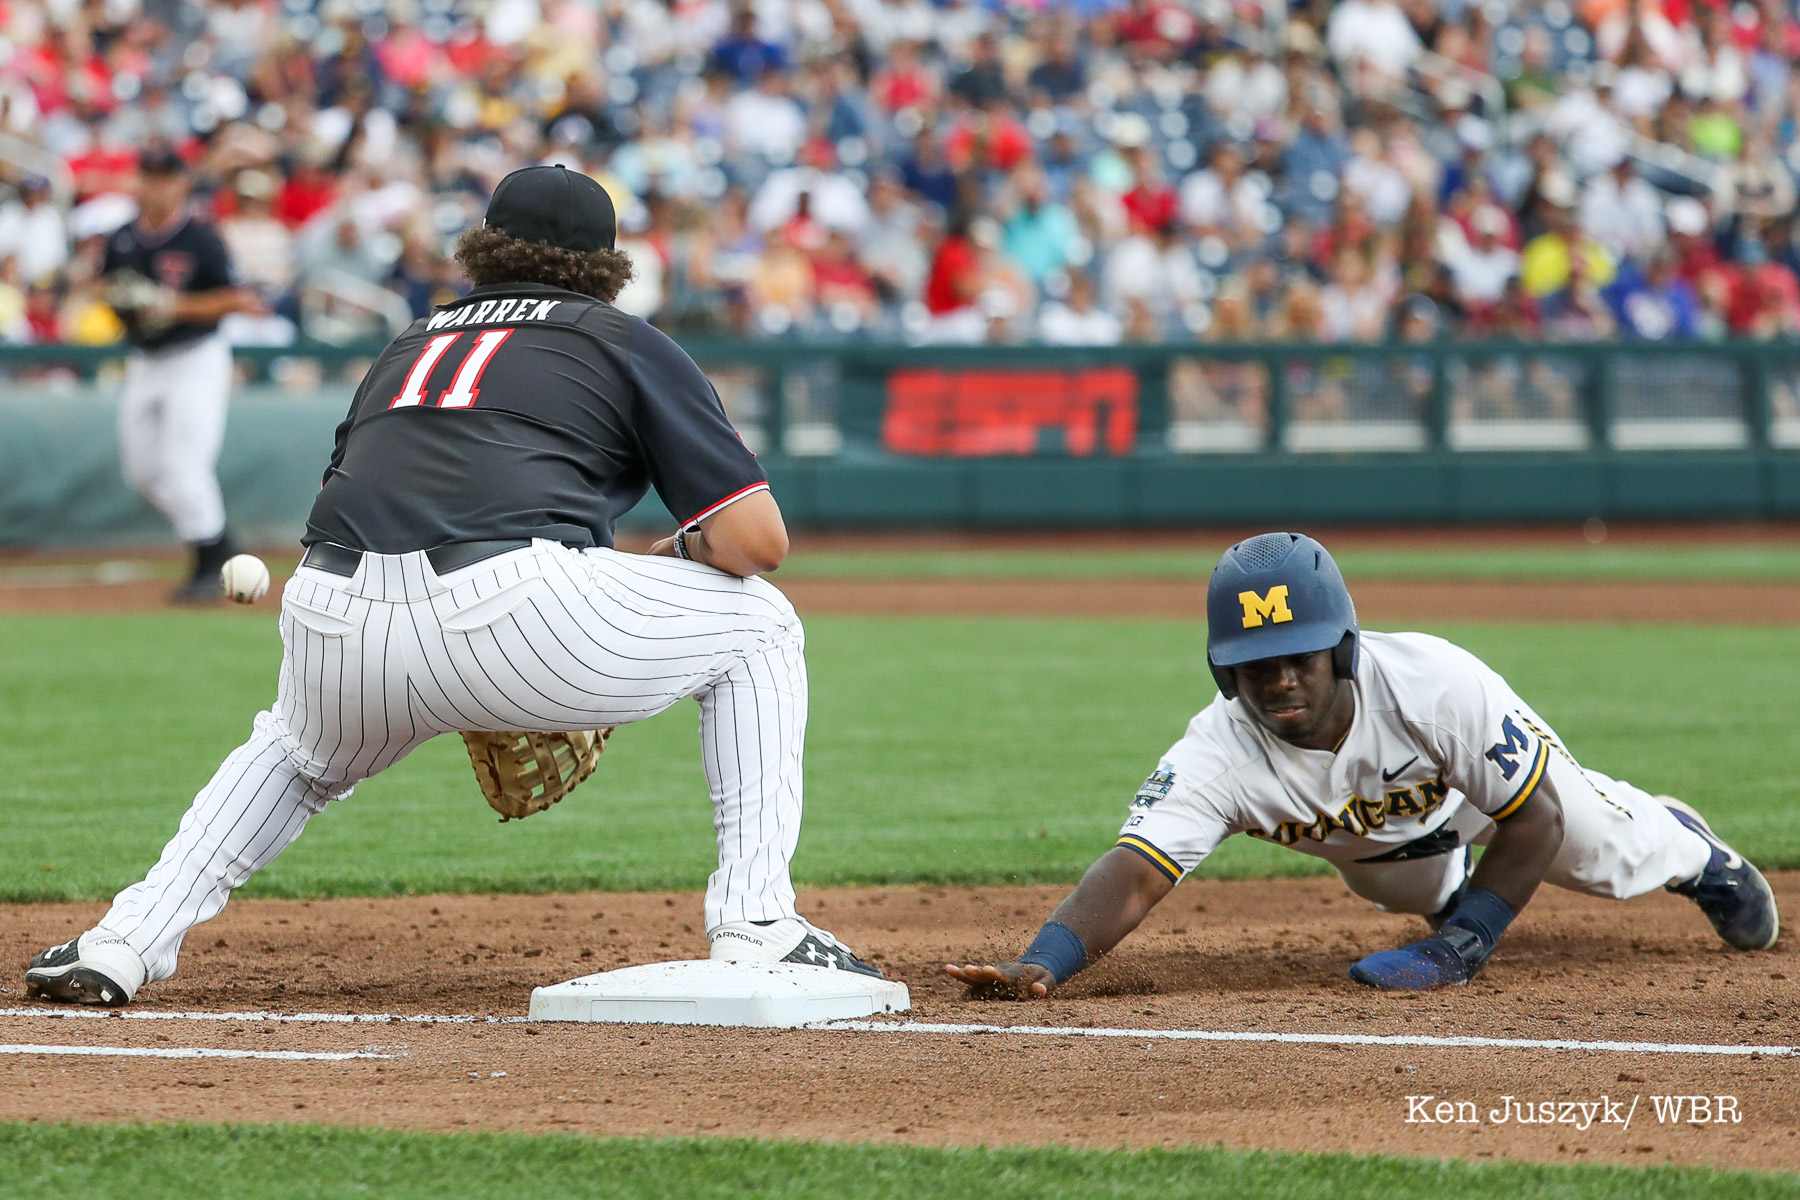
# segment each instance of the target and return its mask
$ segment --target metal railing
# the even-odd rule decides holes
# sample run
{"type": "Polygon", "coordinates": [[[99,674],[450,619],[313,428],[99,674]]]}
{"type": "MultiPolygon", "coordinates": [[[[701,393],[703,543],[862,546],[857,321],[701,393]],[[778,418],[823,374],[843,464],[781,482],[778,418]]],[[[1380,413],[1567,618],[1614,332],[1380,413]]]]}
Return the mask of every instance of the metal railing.
{"type": "Polygon", "coordinates": [[[63,159],[26,139],[10,133],[0,132],[0,161],[18,168],[26,173],[43,176],[49,183],[51,201],[65,212],[71,207],[74,196],[73,175],[63,159]]]}
{"type": "Polygon", "coordinates": [[[335,268],[319,267],[308,271],[300,282],[302,329],[309,338],[321,342],[352,345],[371,337],[371,319],[380,322],[388,337],[396,336],[411,324],[414,314],[404,299],[386,288],[335,268]]]}
{"type": "Polygon", "coordinates": [[[1429,49],[1421,51],[1413,63],[1413,70],[1419,74],[1443,84],[1459,84],[1482,97],[1485,110],[1497,127],[1503,127],[1508,109],[1504,87],[1499,79],[1490,73],[1473,68],[1441,55],[1429,49]]]}
{"type": "MultiPolygon", "coordinates": [[[[1484,112],[1493,127],[1508,145],[1518,146],[1540,131],[1543,124],[1530,113],[1510,111],[1503,82],[1492,73],[1452,60],[1426,48],[1414,59],[1408,81],[1412,91],[1403,98],[1405,108],[1416,118],[1425,119],[1435,116],[1437,100],[1419,83],[1419,79],[1465,87],[1482,99],[1484,112]]],[[[1711,190],[1718,171],[1717,163],[1671,143],[1661,142],[1628,127],[1624,130],[1627,154],[1639,162],[1689,182],[1703,192],[1711,190]]]]}

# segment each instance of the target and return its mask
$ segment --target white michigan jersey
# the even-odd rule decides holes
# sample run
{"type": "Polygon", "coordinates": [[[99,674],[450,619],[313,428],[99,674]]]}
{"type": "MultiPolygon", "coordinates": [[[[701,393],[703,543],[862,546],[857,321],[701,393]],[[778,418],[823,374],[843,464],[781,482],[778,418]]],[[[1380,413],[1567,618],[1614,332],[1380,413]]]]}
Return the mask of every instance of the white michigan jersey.
{"type": "MultiPolygon", "coordinates": [[[[1297,748],[1262,729],[1239,701],[1220,697],[1197,715],[1135,797],[1118,844],[1142,855],[1174,882],[1194,868],[1228,835],[1239,832],[1330,860],[1358,891],[1381,903],[1383,897],[1358,886],[1359,880],[1420,867],[1484,836],[1538,794],[1547,792],[1561,802],[1566,818],[1565,845],[1549,881],[1601,894],[1632,895],[1699,869],[1706,850],[1642,790],[1580,767],[1548,724],[1494,671],[1471,654],[1440,638],[1417,633],[1363,633],[1355,680],[1356,714],[1346,739],[1335,752],[1297,748]]],[[[1428,895],[1395,907],[1419,912],[1461,882],[1461,854],[1428,895]]]]}

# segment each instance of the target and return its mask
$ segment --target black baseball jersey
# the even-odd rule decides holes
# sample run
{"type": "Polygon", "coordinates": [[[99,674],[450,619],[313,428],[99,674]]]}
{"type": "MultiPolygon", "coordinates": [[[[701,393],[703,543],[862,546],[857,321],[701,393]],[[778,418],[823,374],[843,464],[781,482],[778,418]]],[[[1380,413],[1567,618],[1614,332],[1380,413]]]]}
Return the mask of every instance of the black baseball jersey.
{"type": "Polygon", "coordinates": [[[367,373],[337,434],[335,450],[303,539],[381,553],[404,553],[459,541],[536,537],[578,546],[612,546],[614,525],[653,485],[672,514],[687,523],[767,485],[765,474],[729,422],[717,394],[697,365],[666,334],[587,295],[537,284],[491,284],[420,319],[385,350],[367,373]]]}
{"type": "MultiPolygon", "coordinates": [[[[189,216],[169,234],[159,236],[146,231],[140,222],[132,222],[114,232],[106,243],[102,275],[129,270],[181,293],[198,293],[237,286],[228,253],[216,229],[189,216]]],[[[201,339],[217,330],[218,322],[184,322],[157,330],[153,335],[145,336],[127,321],[127,336],[135,347],[150,351],[166,350],[201,339]]]]}

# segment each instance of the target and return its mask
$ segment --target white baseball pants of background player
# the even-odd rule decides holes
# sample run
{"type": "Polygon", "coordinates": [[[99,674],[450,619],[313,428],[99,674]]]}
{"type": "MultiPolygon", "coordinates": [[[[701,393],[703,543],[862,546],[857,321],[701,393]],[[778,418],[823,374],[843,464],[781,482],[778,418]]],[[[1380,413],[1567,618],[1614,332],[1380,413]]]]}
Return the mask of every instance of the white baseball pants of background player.
{"type": "Polygon", "coordinates": [[[198,796],[147,878],[121,892],[99,926],[121,936],[145,960],[149,982],[172,976],[185,932],[219,913],[230,894],[295,840],[310,817],[437,734],[458,731],[594,729],[647,719],[690,695],[699,701],[701,750],[714,808],[719,863],[704,897],[707,929],[729,921],[777,920],[796,916],[789,870],[801,823],[803,746],[808,698],[802,626],[790,602],[768,581],[734,577],[699,563],[538,542],[439,577],[423,554],[365,555],[352,578],[302,567],[285,587],[280,625],[285,648],[275,706],[256,717],[250,739],[230,755],[198,796]]]}
{"type": "Polygon", "coordinates": [[[182,541],[201,544],[217,539],[225,529],[226,518],[216,468],[224,436],[233,365],[230,345],[222,335],[215,334],[166,353],[136,352],[129,357],[117,416],[122,473],[126,481],[144,500],[166,517],[182,541]]]}
{"type": "MultiPolygon", "coordinates": [[[[1564,889],[1607,898],[1627,899],[1659,890],[1672,882],[1694,878],[1707,867],[1711,846],[1674,818],[1667,807],[1640,787],[1582,768],[1558,749],[1549,755],[1545,781],[1562,808],[1564,826],[1563,842],[1543,881],[1564,889]]],[[[1387,911],[1427,915],[1439,912],[1466,878],[1470,856],[1467,848],[1425,858],[1384,863],[1338,863],[1338,871],[1351,891],[1387,911]]],[[[1448,822],[1467,844],[1485,844],[1496,826],[1471,805],[1464,805],[1448,822]]]]}

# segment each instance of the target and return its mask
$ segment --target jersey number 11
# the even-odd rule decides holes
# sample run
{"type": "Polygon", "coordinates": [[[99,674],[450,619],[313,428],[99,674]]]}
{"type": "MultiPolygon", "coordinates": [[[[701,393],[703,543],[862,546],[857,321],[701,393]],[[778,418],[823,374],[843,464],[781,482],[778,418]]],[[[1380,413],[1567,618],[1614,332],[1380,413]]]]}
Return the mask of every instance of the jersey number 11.
{"type": "MultiPolygon", "coordinates": [[[[436,406],[442,408],[472,407],[479,395],[481,378],[498,349],[515,330],[509,328],[484,331],[478,334],[457,370],[448,389],[438,395],[436,406]]],[[[401,392],[390,402],[390,409],[427,404],[426,384],[440,361],[460,338],[460,332],[435,336],[429,340],[407,373],[401,392]]]]}

